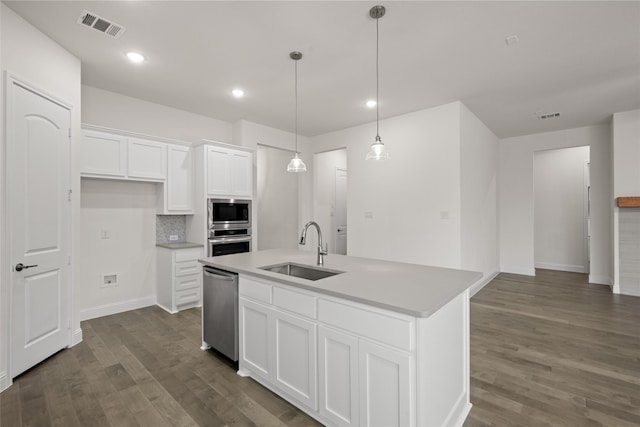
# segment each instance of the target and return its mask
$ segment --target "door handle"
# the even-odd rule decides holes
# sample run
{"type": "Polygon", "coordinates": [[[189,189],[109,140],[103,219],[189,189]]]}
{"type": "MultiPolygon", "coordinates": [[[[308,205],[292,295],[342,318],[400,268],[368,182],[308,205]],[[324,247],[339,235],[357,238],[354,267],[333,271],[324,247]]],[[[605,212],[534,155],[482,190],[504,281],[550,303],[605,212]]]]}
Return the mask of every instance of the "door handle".
{"type": "Polygon", "coordinates": [[[15,271],[19,272],[23,270],[24,269],[33,268],[31,267],[36,267],[39,265],[24,265],[21,263],[19,263],[15,265],[15,271]]]}

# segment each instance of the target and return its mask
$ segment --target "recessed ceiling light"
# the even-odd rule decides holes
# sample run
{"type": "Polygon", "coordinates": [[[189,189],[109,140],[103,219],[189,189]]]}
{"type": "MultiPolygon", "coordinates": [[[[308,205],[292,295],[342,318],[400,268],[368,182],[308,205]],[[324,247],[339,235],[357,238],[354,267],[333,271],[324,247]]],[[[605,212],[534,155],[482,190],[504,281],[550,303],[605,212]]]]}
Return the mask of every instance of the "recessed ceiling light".
{"type": "Polygon", "coordinates": [[[369,100],[366,102],[366,106],[369,108],[374,108],[376,105],[377,104],[375,100],[369,100]]]}
{"type": "Polygon", "coordinates": [[[135,52],[128,52],[126,55],[131,62],[136,63],[140,63],[144,61],[145,59],[145,57],[139,53],[135,52]]]}
{"type": "Polygon", "coordinates": [[[242,89],[233,89],[232,92],[233,96],[237,98],[243,97],[245,93],[242,89]]]}

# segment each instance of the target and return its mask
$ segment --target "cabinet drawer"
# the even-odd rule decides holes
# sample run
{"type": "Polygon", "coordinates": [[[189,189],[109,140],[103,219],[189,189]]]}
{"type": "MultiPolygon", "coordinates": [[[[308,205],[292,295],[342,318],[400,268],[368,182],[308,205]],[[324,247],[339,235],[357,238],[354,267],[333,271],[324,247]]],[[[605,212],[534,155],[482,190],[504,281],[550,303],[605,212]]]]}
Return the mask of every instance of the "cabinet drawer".
{"type": "Polygon", "coordinates": [[[273,304],[276,306],[295,313],[312,318],[316,319],[316,297],[306,294],[278,287],[273,287],[273,304]]]}
{"type": "Polygon", "coordinates": [[[175,305],[178,307],[182,305],[194,303],[200,303],[200,288],[196,287],[197,288],[188,289],[180,291],[175,291],[175,305]]]}
{"type": "Polygon", "coordinates": [[[199,273],[200,275],[202,272],[202,266],[195,260],[191,260],[193,261],[189,261],[177,262],[175,264],[175,276],[177,277],[199,273]]]}
{"type": "Polygon", "coordinates": [[[197,261],[201,256],[201,248],[190,248],[188,249],[183,249],[175,251],[175,262],[193,261],[197,261]]]}
{"type": "Polygon", "coordinates": [[[179,291],[192,288],[198,288],[201,286],[202,278],[202,274],[196,274],[192,275],[178,277],[175,280],[175,291],[179,291]]]}
{"type": "Polygon", "coordinates": [[[271,302],[271,291],[272,287],[271,285],[255,281],[241,276],[239,282],[239,294],[245,297],[255,300],[270,304],[271,302]]]}
{"type": "Polygon", "coordinates": [[[371,311],[323,299],[319,299],[318,304],[318,319],[322,322],[354,333],[398,348],[410,352],[413,348],[413,342],[412,338],[413,330],[413,323],[408,319],[404,319],[380,312],[371,311]]]}

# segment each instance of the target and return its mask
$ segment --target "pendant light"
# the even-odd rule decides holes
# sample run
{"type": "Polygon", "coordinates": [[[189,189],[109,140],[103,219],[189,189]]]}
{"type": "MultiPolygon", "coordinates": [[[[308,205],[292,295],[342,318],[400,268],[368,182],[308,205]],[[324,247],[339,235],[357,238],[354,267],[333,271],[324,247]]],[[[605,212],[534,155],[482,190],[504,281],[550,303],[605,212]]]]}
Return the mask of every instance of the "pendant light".
{"type": "Polygon", "coordinates": [[[378,5],[370,8],[370,16],[376,20],[376,133],[375,142],[371,145],[370,149],[366,155],[366,160],[378,160],[380,161],[389,159],[389,154],[381,140],[379,133],[379,56],[379,35],[378,20],[384,16],[386,11],[384,6],[378,5]]]}
{"type": "Polygon", "coordinates": [[[294,155],[287,167],[287,172],[298,173],[302,172],[306,172],[306,166],[302,160],[299,156],[298,147],[298,88],[297,65],[297,61],[303,57],[301,52],[294,51],[289,54],[290,58],[294,60],[295,68],[295,148],[296,150],[294,155]]]}

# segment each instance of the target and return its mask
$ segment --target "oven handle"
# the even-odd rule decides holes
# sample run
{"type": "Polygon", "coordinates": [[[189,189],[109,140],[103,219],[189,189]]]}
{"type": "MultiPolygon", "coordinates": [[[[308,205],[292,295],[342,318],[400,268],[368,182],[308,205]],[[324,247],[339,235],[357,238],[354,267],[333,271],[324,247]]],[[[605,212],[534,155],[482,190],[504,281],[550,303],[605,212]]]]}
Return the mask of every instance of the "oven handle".
{"type": "Polygon", "coordinates": [[[229,243],[233,243],[250,242],[251,240],[251,236],[243,236],[241,237],[221,237],[213,239],[208,239],[209,243],[212,244],[229,243]]]}

